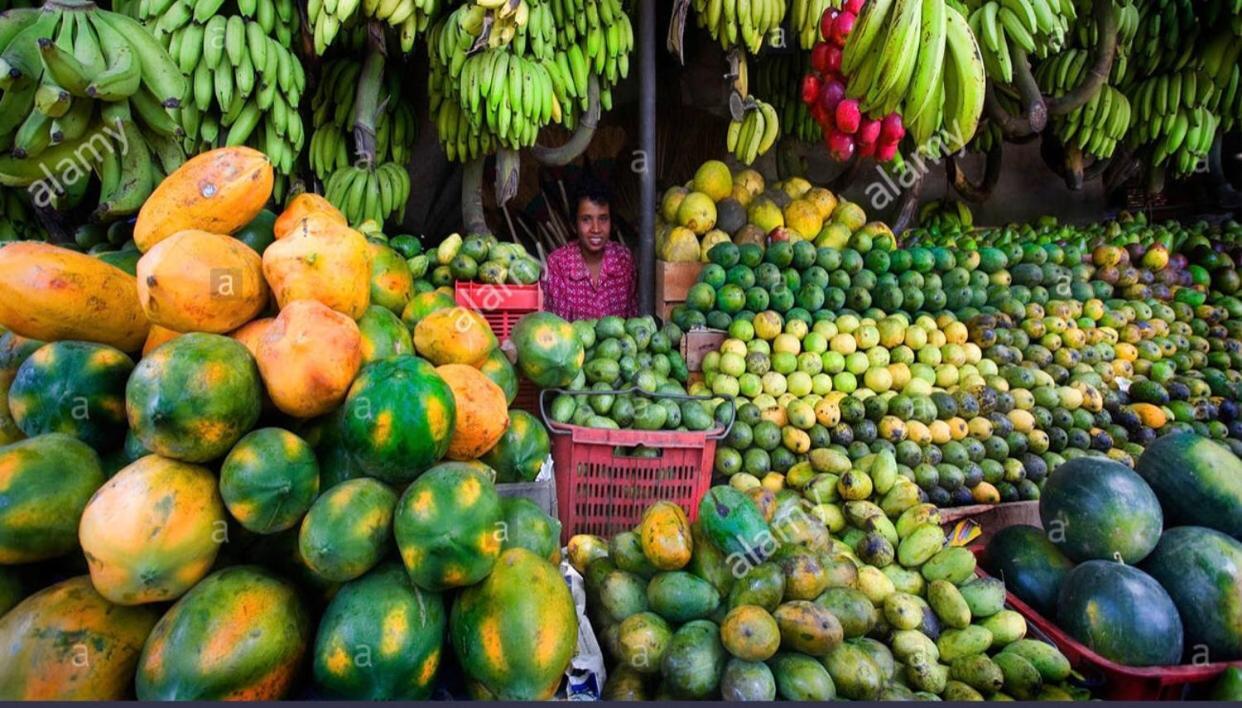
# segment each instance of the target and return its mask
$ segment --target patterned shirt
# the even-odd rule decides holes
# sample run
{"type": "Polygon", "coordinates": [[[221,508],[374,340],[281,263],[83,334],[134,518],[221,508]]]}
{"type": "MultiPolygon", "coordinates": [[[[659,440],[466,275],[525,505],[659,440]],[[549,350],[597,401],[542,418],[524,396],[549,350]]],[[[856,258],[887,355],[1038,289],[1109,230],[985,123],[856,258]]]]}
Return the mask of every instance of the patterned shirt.
{"type": "Polygon", "coordinates": [[[545,309],[569,321],[600,318],[609,315],[632,317],[637,315],[636,286],[636,274],[632,255],[626,247],[614,241],[607,242],[600,268],[598,284],[592,281],[589,270],[582,256],[579,244],[575,241],[554,251],[548,257],[542,284],[545,309]]]}

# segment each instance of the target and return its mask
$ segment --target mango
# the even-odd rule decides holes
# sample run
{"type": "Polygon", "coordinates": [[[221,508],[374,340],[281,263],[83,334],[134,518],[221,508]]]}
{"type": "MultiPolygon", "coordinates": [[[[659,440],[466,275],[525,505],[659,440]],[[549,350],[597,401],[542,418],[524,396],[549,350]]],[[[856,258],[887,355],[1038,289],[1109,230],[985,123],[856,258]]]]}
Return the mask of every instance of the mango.
{"type": "Polygon", "coordinates": [[[915,653],[923,653],[935,660],[939,660],[939,650],[934,641],[917,630],[900,630],[893,632],[891,639],[892,650],[896,657],[904,662],[915,653]]]}
{"type": "Polygon", "coordinates": [[[765,562],[753,567],[734,582],[727,603],[730,609],[743,605],[756,605],[770,611],[775,610],[785,595],[785,577],[780,567],[772,562],[765,562]]]}
{"type": "Polygon", "coordinates": [[[993,662],[1002,671],[1003,687],[1006,692],[1021,700],[1032,700],[1039,694],[1043,684],[1043,677],[1031,662],[1017,653],[1002,651],[992,658],[993,662]]]}
{"type": "Polygon", "coordinates": [[[939,525],[940,521],[939,509],[934,505],[926,503],[922,503],[904,510],[896,523],[896,529],[900,538],[904,539],[920,527],[927,524],[939,525]]]}
{"type": "Polygon", "coordinates": [[[726,701],[771,701],[775,699],[776,693],[775,680],[769,667],[761,662],[746,661],[733,657],[727,663],[720,683],[721,697],[726,701]]]}
{"type": "Polygon", "coordinates": [[[781,646],[812,656],[825,656],[843,641],[844,635],[841,624],[837,618],[825,608],[812,602],[798,600],[784,603],[777,607],[773,615],[781,634],[781,646]]]}
{"type": "Polygon", "coordinates": [[[664,655],[670,644],[672,637],[672,632],[668,624],[656,614],[649,612],[640,612],[629,617],[620,624],[618,638],[620,653],[619,657],[624,664],[644,674],[659,673],[664,655]]]}
{"type": "Polygon", "coordinates": [[[1027,624],[1022,615],[1011,610],[1003,610],[981,621],[980,625],[989,630],[993,635],[993,647],[1000,647],[1008,645],[1025,637],[1027,630],[1027,624]]]}
{"type": "Polygon", "coordinates": [[[828,588],[836,587],[853,588],[857,587],[859,579],[858,566],[846,556],[836,555],[821,556],[822,562],[828,582],[828,588]]]}
{"type": "Polygon", "coordinates": [[[731,590],[735,577],[732,569],[727,562],[724,553],[707,541],[697,520],[691,527],[694,550],[691,560],[687,568],[691,573],[711,583],[722,597],[727,596],[731,590]]]}
{"type": "Polygon", "coordinates": [[[664,678],[664,685],[673,694],[682,698],[703,699],[711,696],[716,692],[725,668],[727,657],[721,644],[719,628],[713,623],[705,620],[693,620],[679,627],[672,636],[667,649],[661,658],[660,671],[664,678]]]}
{"type": "Polygon", "coordinates": [[[892,653],[886,645],[872,638],[866,637],[852,640],[851,644],[865,652],[880,669],[882,681],[886,684],[894,679],[896,672],[896,663],[892,653]]]}
{"type": "Polygon", "coordinates": [[[928,587],[928,601],[934,611],[943,624],[955,629],[963,629],[971,624],[971,613],[969,607],[956,586],[945,580],[933,580],[928,587]]]}
{"type": "Polygon", "coordinates": [[[769,546],[774,545],[768,525],[756,506],[744,493],[727,486],[719,486],[711,489],[704,495],[699,507],[699,519],[706,537],[729,557],[737,554],[758,563],[765,559],[770,551],[769,546]]]}
{"type": "Polygon", "coordinates": [[[1004,677],[1001,669],[990,658],[983,654],[977,654],[965,657],[961,657],[953,661],[950,666],[950,678],[964,683],[983,694],[991,693],[1000,690],[1004,683],[1004,677]]]}
{"type": "Polygon", "coordinates": [[[843,696],[852,700],[877,700],[884,683],[881,670],[867,652],[850,643],[844,643],[832,651],[823,661],[838,691],[843,696]]]}
{"type": "Polygon", "coordinates": [[[708,582],[689,573],[678,571],[672,571],[658,574],[648,583],[646,591],[648,607],[666,620],[678,624],[710,616],[720,603],[720,596],[717,590],[708,582]]]}
{"type": "Polygon", "coordinates": [[[1056,647],[1037,640],[1021,639],[1006,646],[1003,652],[1016,654],[1026,659],[1037,669],[1046,683],[1057,683],[1065,680],[1072,670],[1069,661],[1056,647]]]}
{"type": "Polygon", "coordinates": [[[845,637],[850,638],[863,636],[870,632],[878,620],[878,614],[876,608],[862,592],[851,588],[830,588],[814,601],[815,603],[829,610],[841,623],[845,637]]]}
{"type": "Polygon", "coordinates": [[[954,679],[951,679],[946,682],[946,687],[942,697],[946,701],[962,702],[965,701],[983,701],[984,697],[972,687],[965,683],[954,679]]]}
{"type": "Polygon", "coordinates": [[[804,654],[791,652],[781,652],[767,662],[774,675],[778,697],[788,701],[830,701],[836,698],[835,684],[826,668],[818,661],[804,654]]]}
{"type": "Polygon", "coordinates": [[[639,529],[640,543],[644,554],[653,566],[661,570],[679,570],[689,563],[694,549],[689,521],[683,509],[673,502],[662,500],[656,502],[644,511],[639,529]]]}
{"type": "Polygon", "coordinates": [[[866,564],[880,568],[890,565],[894,558],[894,550],[893,546],[884,535],[876,531],[872,531],[865,534],[855,547],[855,551],[859,558],[866,564]]]}
{"type": "Polygon", "coordinates": [[[984,652],[992,645],[992,634],[979,625],[971,625],[964,629],[951,629],[945,630],[937,641],[937,645],[940,651],[941,660],[950,663],[961,657],[984,652]]]}
{"type": "Polygon", "coordinates": [[[995,578],[977,578],[962,585],[960,591],[974,617],[978,619],[990,617],[1003,609],[1005,600],[1005,587],[1003,581],[995,578]]]}
{"type": "Polygon", "coordinates": [[[896,590],[918,596],[923,594],[926,582],[918,572],[909,570],[895,564],[883,568],[882,572],[891,580],[896,590]]]}
{"type": "Polygon", "coordinates": [[[874,605],[879,606],[892,594],[897,590],[892,580],[876,567],[868,565],[861,568],[858,573],[858,589],[863,592],[874,605]]]}
{"type": "Polygon", "coordinates": [[[926,524],[919,527],[902,539],[897,551],[897,558],[899,563],[906,568],[912,568],[920,566],[941,550],[945,541],[945,535],[943,530],[940,526],[933,524],[926,524]]]}
{"type": "Polygon", "coordinates": [[[647,611],[646,583],[640,577],[622,570],[613,570],[604,577],[599,590],[600,602],[605,611],[618,624],[633,615],[647,611]]]}
{"type": "Polygon", "coordinates": [[[731,609],[720,626],[720,636],[726,650],[735,657],[749,661],[764,661],[773,656],[780,646],[781,634],[776,621],[764,608],[753,605],[742,605],[731,609]]]}
{"type": "Polygon", "coordinates": [[[898,517],[919,503],[919,488],[913,483],[901,476],[883,497],[879,506],[888,517],[898,517]]]}
{"type": "Polygon", "coordinates": [[[945,580],[955,585],[959,585],[973,578],[977,563],[974,554],[970,551],[961,547],[949,547],[939,551],[920,568],[921,575],[929,581],[945,580]]]}
{"type": "Polygon", "coordinates": [[[776,562],[785,577],[783,600],[813,600],[828,588],[828,579],[823,567],[816,555],[793,546],[786,545],[778,552],[776,562]]]}
{"type": "Polygon", "coordinates": [[[609,545],[609,555],[618,568],[647,579],[652,577],[659,571],[647,558],[643,552],[639,535],[631,531],[626,531],[614,536],[609,545]]]}
{"type": "Polygon", "coordinates": [[[896,630],[913,630],[921,626],[923,619],[923,611],[917,597],[903,592],[895,592],[887,597],[883,604],[884,616],[890,626],[896,630]]]}
{"type": "Polygon", "coordinates": [[[948,679],[948,667],[939,664],[935,658],[925,652],[915,652],[907,657],[905,661],[906,671],[905,676],[911,688],[938,696],[944,692],[948,679]]]}

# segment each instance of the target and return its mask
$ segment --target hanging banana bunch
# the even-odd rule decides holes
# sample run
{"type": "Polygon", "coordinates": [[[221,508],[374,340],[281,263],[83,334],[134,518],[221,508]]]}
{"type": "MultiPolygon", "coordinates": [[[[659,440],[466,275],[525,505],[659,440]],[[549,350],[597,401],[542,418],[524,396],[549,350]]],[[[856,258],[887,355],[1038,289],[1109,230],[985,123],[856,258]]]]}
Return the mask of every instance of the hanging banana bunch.
{"type": "MultiPolygon", "coordinates": [[[[332,173],[355,163],[357,154],[351,148],[353,132],[356,126],[355,105],[362,64],[352,56],[329,61],[324,66],[321,80],[311,101],[313,130],[307,152],[310,166],[318,179],[325,182],[332,173]]],[[[377,163],[392,162],[403,166],[409,162],[417,136],[417,122],[409,100],[403,100],[399,73],[388,71],[384,74],[379,103],[382,107],[375,119],[375,159],[377,163]]]]}
{"type": "Polygon", "coordinates": [[[266,153],[276,172],[274,192],[278,200],[283,196],[307,136],[299,110],[306,79],[300,59],[289,47],[299,30],[299,18],[292,0],[155,0],[131,4],[131,10],[167,49],[191,87],[175,118],[185,134],[183,145],[189,155],[222,146],[248,145],[266,153]]]}
{"type": "Polygon", "coordinates": [[[15,189],[0,187],[0,244],[11,241],[22,240],[46,240],[46,233],[38,225],[23,198],[23,194],[15,189]]]}
{"type": "Polygon", "coordinates": [[[325,197],[342,212],[351,225],[358,225],[370,220],[380,225],[395,213],[398,223],[404,218],[404,212],[410,189],[410,178],[403,165],[395,162],[386,162],[373,167],[364,165],[344,167],[332,173],[325,184],[325,197]]]}
{"type": "Polygon", "coordinates": [[[822,129],[812,116],[808,107],[801,99],[802,77],[809,72],[809,55],[805,53],[775,54],[757,59],[754,70],[755,94],[770,102],[779,116],[781,137],[795,137],[801,141],[815,143],[822,139],[822,129]]]}
{"type": "Polygon", "coordinates": [[[821,32],[821,20],[828,9],[841,10],[844,4],[844,0],[791,0],[789,11],[792,31],[798,36],[798,46],[804,50],[811,50],[816,42],[823,38],[821,32]]]}
{"type": "Polygon", "coordinates": [[[748,96],[744,103],[743,116],[740,120],[735,119],[730,122],[727,134],[727,149],[740,163],[750,166],[759,155],[766,154],[775,142],[780,133],[780,122],[776,110],[769,104],[748,96]]]}
{"type": "Polygon", "coordinates": [[[374,19],[385,23],[399,33],[401,49],[407,53],[412,51],[418,33],[425,31],[440,9],[443,0],[307,0],[307,22],[312,32],[315,54],[323,56],[342,30],[366,19],[374,19]]]}
{"type": "MultiPolygon", "coordinates": [[[[692,5],[699,27],[707,30],[713,39],[719,42],[724,49],[743,47],[751,54],[758,54],[766,42],[777,43],[782,42],[781,29],[787,9],[785,0],[693,0],[692,5]]],[[[840,3],[822,3],[826,6],[815,17],[816,24],[826,7],[839,7],[840,3]]],[[[796,20],[803,28],[808,20],[804,14],[796,20]]]]}
{"type": "Polygon", "coordinates": [[[1013,79],[1014,54],[1027,54],[1042,58],[1059,51],[1064,47],[1071,25],[1079,16],[1073,0],[987,0],[970,14],[969,23],[979,41],[979,45],[989,77],[1002,83],[1011,83],[1013,79]]]}
{"type": "Polygon", "coordinates": [[[0,16],[0,153],[0,186],[25,188],[33,205],[65,210],[81,206],[91,184],[99,182],[98,201],[91,214],[92,221],[107,222],[135,213],[160,179],[186,159],[179,139],[183,133],[173,115],[187,93],[187,82],[161,43],[139,23],[125,15],[98,9],[95,5],[64,3],[44,7],[10,10],[0,16]]]}
{"type": "Polygon", "coordinates": [[[1151,77],[1131,87],[1130,95],[1135,114],[1132,129],[1127,139],[1132,149],[1150,148],[1150,165],[1158,167],[1169,163],[1175,176],[1184,176],[1191,173],[1206,156],[1214,140],[1221,119],[1212,111],[1220,103],[1221,95],[1210,75],[1201,70],[1191,69],[1151,77]]]}

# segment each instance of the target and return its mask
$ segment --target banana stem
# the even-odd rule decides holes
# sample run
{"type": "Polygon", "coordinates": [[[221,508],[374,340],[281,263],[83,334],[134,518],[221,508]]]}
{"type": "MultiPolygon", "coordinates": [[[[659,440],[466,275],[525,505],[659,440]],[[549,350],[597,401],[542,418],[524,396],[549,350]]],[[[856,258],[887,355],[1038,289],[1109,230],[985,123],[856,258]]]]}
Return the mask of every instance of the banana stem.
{"type": "Polygon", "coordinates": [[[93,0],[49,0],[43,4],[45,7],[49,6],[54,8],[65,9],[73,9],[78,10],[95,9],[96,6],[93,0]]]}
{"type": "Polygon", "coordinates": [[[920,170],[914,184],[903,194],[898,215],[892,227],[893,234],[898,236],[912,225],[918,206],[923,183],[927,171],[920,170]]]}
{"type": "Polygon", "coordinates": [[[1119,27],[1118,16],[1111,2],[1095,2],[1093,9],[1093,15],[1096,23],[1098,40],[1095,46],[1096,53],[1084,79],[1080,85],[1058,97],[1050,97],[1047,101],[1047,110],[1050,115],[1065,115],[1089,102],[1107,82],[1117,51],[1117,40],[1119,27]]]}
{"type": "Polygon", "coordinates": [[[503,207],[517,194],[520,176],[520,154],[515,150],[501,148],[496,154],[495,169],[494,196],[498,207],[503,207]]]}
{"type": "Polygon", "coordinates": [[[482,195],[484,175],[484,166],[485,156],[479,156],[465,164],[463,171],[461,197],[463,225],[467,234],[476,234],[487,235],[492,233],[486,222],[482,195]]]}
{"type": "Polygon", "coordinates": [[[982,203],[989,198],[1000,176],[1003,153],[1003,141],[995,141],[990,147],[986,154],[985,170],[980,183],[975,184],[958,164],[956,155],[948,156],[946,167],[947,174],[956,192],[968,201],[975,203],[982,203]]]}
{"type": "Polygon", "coordinates": [[[1141,167],[1141,162],[1130,152],[1122,146],[1118,146],[1105,169],[1103,176],[1103,182],[1106,193],[1110,193],[1131,180],[1138,172],[1141,167]]]}
{"type": "Polygon", "coordinates": [[[1031,70],[1027,55],[1021,54],[1014,61],[1014,78],[1024,110],[1023,116],[1013,116],[1000,103],[995,94],[993,83],[989,81],[985,88],[985,108],[990,119],[997,124],[1006,139],[1016,139],[1042,132],[1047,123],[1048,109],[1031,70]]]}
{"type": "Polygon", "coordinates": [[[861,170],[862,160],[856,151],[842,170],[831,181],[828,186],[829,190],[835,193],[839,193],[843,191],[854,182],[861,170]]]}
{"type": "Polygon", "coordinates": [[[51,206],[39,206],[31,203],[30,208],[39,224],[47,234],[47,242],[54,244],[63,244],[71,242],[73,238],[72,230],[69,225],[67,215],[60,212],[51,206]]]}
{"type": "Polygon", "coordinates": [[[368,54],[360,74],[354,105],[354,135],[356,155],[360,163],[368,168],[373,166],[376,160],[375,149],[377,116],[379,108],[379,97],[383,76],[385,60],[385,52],[383,28],[378,21],[370,21],[367,27],[368,54]]]}
{"type": "Polygon", "coordinates": [[[547,166],[565,166],[581,155],[589,145],[597,128],[600,116],[600,91],[597,77],[592,74],[588,81],[588,108],[581,117],[574,133],[566,143],[553,149],[536,144],[531,149],[532,156],[541,164],[547,166]]]}

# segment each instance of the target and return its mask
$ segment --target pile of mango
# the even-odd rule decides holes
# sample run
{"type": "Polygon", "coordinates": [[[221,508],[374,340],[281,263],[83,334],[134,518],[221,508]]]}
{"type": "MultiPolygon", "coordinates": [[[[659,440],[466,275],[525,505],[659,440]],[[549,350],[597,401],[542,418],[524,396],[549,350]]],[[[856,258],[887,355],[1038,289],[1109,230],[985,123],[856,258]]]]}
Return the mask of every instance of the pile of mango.
{"type": "Polygon", "coordinates": [[[590,620],[610,660],[605,700],[723,699],[728,700],[890,700],[913,699],[975,700],[1059,700],[1089,698],[1089,692],[1070,683],[1071,664],[1054,646],[1029,637],[1024,617],[1006,607],[1003,581],[976,576],[974,554],[948,542],[935,505],[914,503],[895,515],[870,502],[848,502],[840,535],[831,534],[813,500],[813,490],[715,487],[703,496],[693,523],[679,506],[663,500],[650,505],[638,526],[608,540],[587,534],[572,537],[567,547],[572,564],[584,575],[590,620]]]}

